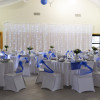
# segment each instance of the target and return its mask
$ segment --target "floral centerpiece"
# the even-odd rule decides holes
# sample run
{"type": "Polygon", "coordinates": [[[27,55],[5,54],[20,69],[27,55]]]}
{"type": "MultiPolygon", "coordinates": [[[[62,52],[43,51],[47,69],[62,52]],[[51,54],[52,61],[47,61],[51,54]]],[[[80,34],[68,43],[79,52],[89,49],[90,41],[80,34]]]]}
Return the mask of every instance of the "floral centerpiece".
{"type": "Polygon", "coordinates": [[[95,51],[98,50],[97,48],[93,46],[92,49],[94,52],[95,55],[95,51]]]}
{"type": "Polygon", "coordinates": [[[75,59],[75,61],[78,61],[79,57],[78,58],[78,53],[82,52],[81,51],[80,49],[75,49],[74,52],[76,54],[75,59]]]}
{"type": "Polygon", "coordinates": [[[7,45],[4,46],[6,49],[6,52],[8,47],[9,49],[9,46],[7,45]]]}
{"type": "Polygon", "coordinates": [[[76,49],[75,48],[74,53],[76,53],[76,55],[82,51],[80,49],[76,49]]]}
{"type": "Polygon", "coordinates": [[[30,46],[30,47],[27,48],[28,51],[29,49],[29,53],[30,55],[30,50],[34,49],[30,46]]]}
{"type": "Polygon", "coordinates": [[[97,48],[93,46],[92,48],[94,52],[95,50],[96,52],[97,48]]]}
{"type": "Polygon", "coordinates": [[[53,49],[55,47],[51,45],[50,48],[53,49]]]}
{"type": "Polygon", "coordinates": [[[54,48],[55,47],[51,45],[50,47],[50,51],[53,51],[54,48]]]}

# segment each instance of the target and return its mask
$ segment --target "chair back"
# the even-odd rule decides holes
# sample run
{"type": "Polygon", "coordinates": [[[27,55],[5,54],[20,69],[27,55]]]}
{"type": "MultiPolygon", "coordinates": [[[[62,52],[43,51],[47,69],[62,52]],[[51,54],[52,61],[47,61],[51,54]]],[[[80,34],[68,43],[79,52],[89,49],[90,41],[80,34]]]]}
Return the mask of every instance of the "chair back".
{"type": "Polygon", "coordinates": [[[81,61],[83,62],[75,62],[71,63],[71,70],[78,70],[79,71],[78,74],[81,75],[85,75],[89,74],[93,72],[93,70],[88,64],[87,66],[87,62],[81,61]],[[82,68],[82,66],[84,67],[86,68],[82,68]]]}

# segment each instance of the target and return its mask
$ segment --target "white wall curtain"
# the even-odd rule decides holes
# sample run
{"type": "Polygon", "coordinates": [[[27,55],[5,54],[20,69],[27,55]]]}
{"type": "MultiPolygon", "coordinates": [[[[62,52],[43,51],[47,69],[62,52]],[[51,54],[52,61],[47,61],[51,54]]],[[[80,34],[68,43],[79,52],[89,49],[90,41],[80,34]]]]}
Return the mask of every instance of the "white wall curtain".
{"type": "Polygon", "coordinates": [[[32,46],[35,50],[36,51],[48,51],[51,44],[52,45],[53,45],[57,51],[62,51],[60,52],[64,53],[68,50],[73,50],[77,48],[78,48],[84,51],[89,49],[91,48],[92,40],[92,25],[60,25],[42,24],[10,24],[8,23],[4,25],[4,31],[6,35],[6,44],[9,45],[9,49],[12,50],[27,50],[25,49],[29,46],[32,46]]]}

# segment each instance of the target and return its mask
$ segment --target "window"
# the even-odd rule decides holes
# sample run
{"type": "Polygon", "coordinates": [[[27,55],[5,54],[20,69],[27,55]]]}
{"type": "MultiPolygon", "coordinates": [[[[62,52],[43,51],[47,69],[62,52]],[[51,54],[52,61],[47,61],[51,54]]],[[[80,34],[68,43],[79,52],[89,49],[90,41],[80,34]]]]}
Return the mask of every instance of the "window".
{"type": "Polygon", "coordinates": [[[92,46],[97,47],[99,50],[100,48],[100,35],[93,35],[92,38],[92,46]]]}

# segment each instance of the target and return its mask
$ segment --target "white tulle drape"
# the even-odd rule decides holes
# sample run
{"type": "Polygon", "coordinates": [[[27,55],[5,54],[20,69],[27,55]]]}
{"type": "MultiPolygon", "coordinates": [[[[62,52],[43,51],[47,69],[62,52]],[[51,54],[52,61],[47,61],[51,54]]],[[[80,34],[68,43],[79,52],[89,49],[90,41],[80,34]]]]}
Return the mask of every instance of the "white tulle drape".
{"type": "Polygon", "coordinates": [[[9,49],[14,50],[27,50],[25,49],[29,46],[32,46],[35,50],[36,51],[48,51],[51,44],[52,45],[53,45],[57,51],[66,52],[68,50],[72,50],[78,48],[84,51],[89,49],[91,48],[92,32],[92,25],[59,25],[41,24],[5,24],[4,27],[4,31],[6,35],[6,44],[9,45],[9,49]]]}

